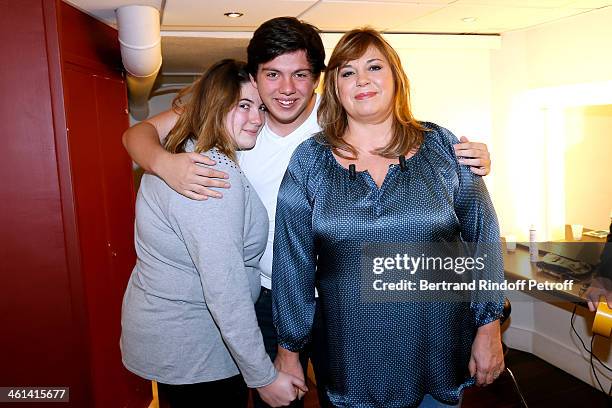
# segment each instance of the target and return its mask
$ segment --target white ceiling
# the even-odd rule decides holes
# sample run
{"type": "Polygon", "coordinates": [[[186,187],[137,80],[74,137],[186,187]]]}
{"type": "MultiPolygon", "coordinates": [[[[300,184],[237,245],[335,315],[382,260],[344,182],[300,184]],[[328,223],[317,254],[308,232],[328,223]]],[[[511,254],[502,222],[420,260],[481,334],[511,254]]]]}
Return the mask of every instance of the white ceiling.
{"type": "Polygon", "coordinates": [[[223,57],[246,58],[244,49],[252,32],[261,23],[272,18],[282,16],[294,16],[315,25],[323,32],[341,32],[356,27],[368,25],[385,32],[405,33],[496,34],[529,28],[590,11],[599,8],[612,6],[612,0],[396,0],[149,0],[64,0],[109,25],[116,26],[115,8],[132,4],[150,5],[161,10],[162,20],[162,49],[164,61],[161,73],[199,72],[211,63],[223,57]],[[240,18],[234,19],[224,17],[223,12],[238,11],[245,14],[240,18]],[[462,20],[471,17],[476,20],[468,23],[462,20]]]}
{"type": "Polygon", "coordinates": [[[277,16],[294,16],[313,24],[323,31],[342,31],[359,26],[370,25],[379,30],[390,32],[494,33],[498,33],[531,27],[592,10],[612,5],[612,0],[317,0],[228,0],[222,1],[196,0],[65,0],[82,10],[111,25],[115,24],[114,10],[120,6],[134,4],[150,5],[159,9],[163,6],[162,31],[252,31],[264,21],[277,16]],[[243,17],[236,19],[227,18],[222,14],[231,11],[238,11],[244,13],[243,17]],[[476,22],[466,23],[461,20],[467,17],[477,17],[476,22]]]}

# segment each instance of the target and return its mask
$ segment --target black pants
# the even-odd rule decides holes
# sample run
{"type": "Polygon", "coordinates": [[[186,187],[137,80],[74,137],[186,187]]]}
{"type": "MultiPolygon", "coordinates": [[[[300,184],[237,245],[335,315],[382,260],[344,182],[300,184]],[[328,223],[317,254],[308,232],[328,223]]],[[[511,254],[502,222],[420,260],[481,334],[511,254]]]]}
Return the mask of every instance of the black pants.
{"type": "Polygon", "coordinates": [[[180,385],[171,385],[162,383],[158,383],[158,390],[161,407],[180,408],[216,408],[220,407],[235,408],[246,408],[248,400],[248,389],[241,375],[238,375],[230,378],[214,381],[180,385]]]}
{"type": "MultiPolygon", "coordinates": [[[[328,407],[327,396],[325,390],[325,374],[327,371],[324,365],[324,337],[316,334],[321,332],[318,328],[322,323],[318,309],[313,324],[313,341],[304,351],[300,353],[300,360],[304,373],[304,379],[307,375],[308,359],[312,360],[316,378],[318,395],[321,407],[328,407]]],[[[273,324],[271,290],[262,287],[260,295],[255,305],[255,309],[260,330],[261,330],[266,351],[273,362],[277,354],[277,334],[273,324]]],[[[255,390],[253,400],[255,408],[269,408],[269,405],[264,402],[255,390]]],[[[300,408],[304,406],[303,399],[294,401],[290,406],[292,408],[300,408]]]]}

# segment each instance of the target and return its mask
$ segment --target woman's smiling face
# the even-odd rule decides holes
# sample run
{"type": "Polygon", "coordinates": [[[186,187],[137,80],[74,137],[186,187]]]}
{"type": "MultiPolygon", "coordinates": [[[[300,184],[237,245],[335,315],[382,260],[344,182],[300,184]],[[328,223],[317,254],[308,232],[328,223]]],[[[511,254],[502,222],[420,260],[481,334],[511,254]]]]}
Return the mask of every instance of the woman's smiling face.
{"type": "Polygon", "coordinates": [[[392,70],[386,57],[375,46],[370,46],[361,57],[355,60],[349,61],[342,65],[338,71],[337,88],[339,98],[349,117],[359,122],[370,123],[379,123],[388,118],[392,111],[395,86],[392,70]]]}

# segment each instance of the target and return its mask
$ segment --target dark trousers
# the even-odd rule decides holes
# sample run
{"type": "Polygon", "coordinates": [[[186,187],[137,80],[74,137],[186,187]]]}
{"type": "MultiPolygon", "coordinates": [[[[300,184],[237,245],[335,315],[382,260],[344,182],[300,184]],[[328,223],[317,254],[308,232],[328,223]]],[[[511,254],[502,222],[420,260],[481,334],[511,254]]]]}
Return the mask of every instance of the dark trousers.
{"type": "Polygon", "coordinates": [[[248,397],[248,389],[241,375],[237,375],[229,378],[215,381],[190,384],[174,385],[158,383],[158,390],[160,402],[160,407],[181,408],[215,408],[219,407],[236,408],[243,408],[247,407],[248,397]]]}
{"type": "MultiPolygon", "coordinates": [[[[308,359],[311,358],[313,365],[317,382],[317,388],[319,400],[322,407],[328,406],[324,378],[327,371],[323,363],[324,349],[324,341],[321,332],[318,328],[322,326],[322,322],[318,308],[313,324],[313,341],[304,351],[300,353],[300,360],[304,373],[304,379],[307,375],[308,359]]],[[[260,295],[255,305],[255,309],[260,330],[261,330],[266,351],[273,362],[277,354],[277,334],[273,324],[272,309],[272,295],[271,290],[262,287],[260,295]]],[[[253,400],[255,408],[269,408],[269,405],[264,402],[255,390],[253,400]]],[[[303,399],[294,401],[290,406],[292,408],[300,408],[304,406],[303,399]]]]}

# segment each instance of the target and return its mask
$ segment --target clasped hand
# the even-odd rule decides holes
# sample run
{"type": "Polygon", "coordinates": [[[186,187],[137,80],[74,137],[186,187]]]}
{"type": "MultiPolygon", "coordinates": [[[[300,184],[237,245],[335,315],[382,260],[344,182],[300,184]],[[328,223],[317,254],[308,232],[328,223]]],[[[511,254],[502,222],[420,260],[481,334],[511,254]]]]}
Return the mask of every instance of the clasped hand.
{"type": "Polygon", "coordinates": [[[273,383],[265,387],[257,388],[262,399],[268,404],[274,407],[287,406],[297,398],[301,399],[308,390],[305,383],[304,373],[298,358],[298,353],[294,353],[279,347],[279,352],[275,360],[274,364],[278,372],[278,377],[273,383]]]}
{"type": "Polygon", "coordinates": [[[278,407],[287,406],[298,397],[300,392],[306,393],[307,388],[303,380],[285,372],[279,370],[278,375],[274,382],[264,387],[256,388],[262,400],[272,407],[278,407]]]}
{"type": "Polygon", "coordinates": [[[308,390],[305,383],[304,373],[299,360],[299,354],[287,350],[279,346],[277,356],[274,362],[275,367],[278,371],[278,376],[276,380],[268,386],[260,388],[258,390],[262,399],[267,403],[273,407],[286,406],[296,399],[301,399],[308,390]]]}

